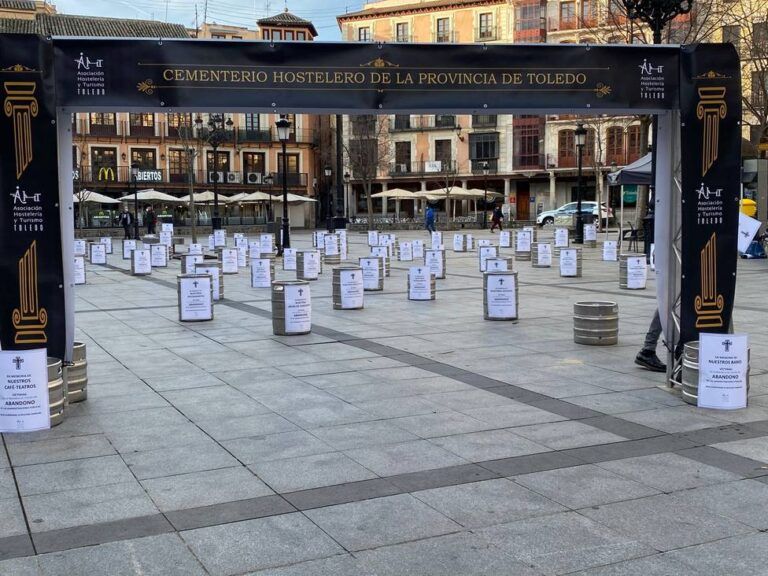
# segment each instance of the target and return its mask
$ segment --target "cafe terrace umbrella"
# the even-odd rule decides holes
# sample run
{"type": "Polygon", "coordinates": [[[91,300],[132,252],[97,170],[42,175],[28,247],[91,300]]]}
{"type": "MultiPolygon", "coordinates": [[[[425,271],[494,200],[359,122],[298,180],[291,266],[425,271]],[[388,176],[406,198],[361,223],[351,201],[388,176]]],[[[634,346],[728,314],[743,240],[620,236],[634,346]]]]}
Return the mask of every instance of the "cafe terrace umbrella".
{"type": "Polygon", "coordinates": [[[120,201],[94,191],[82,190],[79,192],[75,193],[73,199],[74,203],[84,203],[107,204],[119,204],[120,201]]]}
{"type": "MultiPolygon", "coordinates": [[[[178,203],[183,201],[176,197],[161,192],[154,189],[146,189],[137,192],[137,197],[140,202],[157,202],[178,203]]],[[[129,194],[118,199],[121,201],[129,201],[134,200],[134,194],[129,194]]]]}

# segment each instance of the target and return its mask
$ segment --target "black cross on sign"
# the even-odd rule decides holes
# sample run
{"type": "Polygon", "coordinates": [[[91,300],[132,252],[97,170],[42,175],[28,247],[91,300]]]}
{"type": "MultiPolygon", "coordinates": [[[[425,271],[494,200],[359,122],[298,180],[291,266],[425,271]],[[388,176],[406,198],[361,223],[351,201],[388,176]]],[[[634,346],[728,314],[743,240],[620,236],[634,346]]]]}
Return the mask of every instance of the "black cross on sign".
{"type": "Polygon", "coordinates": [[[502,285],[503,285],[504,281],[504,279],[503,278],[499,278],[499,284],[502,285]]]}
{"type": "Polygon", "coordinates": [[[196,279],[193,283],[194,287],[197,288],[199,284],[199,283],[196,279]]]}
{"type": "Polygon", "coordinates": [[[722,342],[722,343],[726,352],[728,352],[730,348],[733,344],[733,342],[728,339],[722,342]]]}
{"type": "Polygon", "coordinates": [[[24,363],[24,359],[19,356],[16,356],[12,361],[15,365],[16,370],[20,370],[22,364],[24,363]]]}
{"type": "Polygon", "coordinates": [[[298,291],[299,295],[302,296],[303,294],[303,289],[300,288],[298,291]]]}

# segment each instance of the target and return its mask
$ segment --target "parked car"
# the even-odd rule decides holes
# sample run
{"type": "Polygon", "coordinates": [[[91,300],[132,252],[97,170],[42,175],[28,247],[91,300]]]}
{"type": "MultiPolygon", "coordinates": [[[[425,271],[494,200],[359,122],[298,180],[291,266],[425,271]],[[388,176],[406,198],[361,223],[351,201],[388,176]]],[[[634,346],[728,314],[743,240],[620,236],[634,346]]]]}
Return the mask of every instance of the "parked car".
{"type": "MultiPolygon", "coordinates": [[[[537,215],[536,223],[541,226],[553,224],[557,216],[571,216],[577,212],[577,202],[571,202],[553,210],[544,211],[537,215]]],[[[591,214],[596,217],[598,216],[597,202],[591,201],[582,201],[582,213],[587,214],[591,214]]],[[[613,215],[612,210],[603,203],[601,205],[601,215],[602,219],[610,219],[613,215]]]]}

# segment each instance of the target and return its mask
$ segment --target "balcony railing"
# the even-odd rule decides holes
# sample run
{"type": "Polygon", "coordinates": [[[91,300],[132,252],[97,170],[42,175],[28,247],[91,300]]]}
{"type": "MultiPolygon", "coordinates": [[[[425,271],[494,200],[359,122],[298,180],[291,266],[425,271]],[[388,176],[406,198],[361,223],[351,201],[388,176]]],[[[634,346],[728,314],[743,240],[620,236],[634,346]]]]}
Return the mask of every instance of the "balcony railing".
{"type": "MultiPolygon", "coordinates": [[[[121,184],[125,187],[132,185],[131,166],[97,166],[81,165],[73,171],[73,177],[80,185],[95,187],[121,184]]],[[[236,171],[218,170],[219,177],[218,185],[230,188],[239,187],[244,191],[260,189],[270,189],[282,187],[282,172],[273,172],[269,174],[272,178],[270,185],[266,174],[243,171],[236,171]]],[[[182,184],[189,183],[188,173],[182,168],[170,171],[166,169],[148,169],[140,169],[138,185],[138,189],[156,187],[168,184],[182,184]]],[[[194,182],[201,185],[212,186],[216,177],[212,170],[196,170],[193,174],[194,182]]],[[[287,183],[289,187],[306,189],[308,181],[308,173],[288,173],[287,183]]]]}
{"type": "Polygon", "coordinates": [[[458,40],[458,36],[457,31],[453,30],[449,30],[451,31],[435,32],[433,36],[433,41],[436,43],[456,43],[458,40]]]}
{"type": "Polygon", "coordinates": [[[437,176],[449,174],[457,174],[459,166],[455,160],[433,160],[431,161],[420,161],[398,162],[390,164],[389,169],[389,175],[392,177],[412,177],[417,176],[422,177],[437,176]]]}
{"type": "Polygon", "coordinates": [[[491,174],[497,174],[498,170],[498,158],[488,158],[486,159],[471,159],[471,170],[472,174],[479,175],[483,175],[487,163],[488,173],[491,174]]]}
{"type": "Polygon", "coordinates": [[[396,117],[395,122],[391,125],[390,132],[434,130],[451,130],[456,129],[458,125],[456,116],[452,115],[439,115],[435,116],[429,115],[424,116],[412,116],[407,120],[403,117],[399,119],[396,117]]]}
{"type": "Polygon", "coordinates": [[[513,156],[513,165],[515,170],[542,170],[545,168],[546,156],[542,153],[533,153],[531,154],[522,154],[513,156]]]}
{"type": "Polygon", "coordinates": [[[500,30],[498,26],[482,26],[475,28],[474,38],[476,42],[481,42],[496,41],[500,39],[500,30]]]}
{"type": "Polygon", "coordinates": [[[497,115],[472,115],[472,128],[495,128],[497,125],[497,115]]]}

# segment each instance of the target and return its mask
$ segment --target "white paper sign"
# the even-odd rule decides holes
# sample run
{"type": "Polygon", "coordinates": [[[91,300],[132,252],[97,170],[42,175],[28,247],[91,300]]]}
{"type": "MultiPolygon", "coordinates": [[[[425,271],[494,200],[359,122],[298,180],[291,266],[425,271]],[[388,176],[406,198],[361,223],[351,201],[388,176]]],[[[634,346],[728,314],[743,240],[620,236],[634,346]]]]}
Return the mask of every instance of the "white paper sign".
{"type": "Polygon", "coordinates": [[[85,258],[82,256],[74,256],[74,285],[86,285],[86,279],[85,258]]]}
{"type": "Polygon", "coordinates": [[[510,232],[506,230],[500,231],[499,236],[499,246],[502,247],[507,248],[511,247],[511,241],[510,232]]]}
{"type": "Polygon", "coordinates": [[[261,257],[261,246],[260,242],[250,242],[248,248],[248,254],[250,259],[256,259],[261,257]]]}
{"type": "Polygon", "coordinates": [[[411,242],[400,242],[400,246],[399,259],[401,261],[413,261],[413,248],[411,242]]]}
{"type": "Polygon", "coordinates": [[[509,271],[508,259],[504,258],[488,258],[485,262],[486,271],[509,271]]]}
{"type": "Polygon", "coordinates": [[[411,300],[431,300],[431,288],[432,274],[429,268],[425,267],[413,267],[409,268],[409,291],[408,298],[411,300]]]}
{"type": "Polygon", "coordinates": [[[237,232],[239,233],[233,233],[233,238],[235,242],[235,246],[239,245],[237,244],[238,240],[241,240],[245,238],[245,237],[244,233],[241,233],[237,232]]]}
{"type": "Polygon", "coordinates": [[[270,259],[255,259],[251,261],[251,287],[256,288],[269,288],[272,282],[271,267],[270,265],[271,261],[270,259]]]}
{"type": "Polygon", "coordinates": [[[700,333],[699,356],[698,406],[703,408],[724,409],[734,409],[747,408],[748,351],[748,335],[700,333]]]}
{"type": "Polygon", "coordinates": [[[219,230],[214,230],[214,248],[222,247],[226,247],[226,230],[222,229],[217,229],[219,230]]]}
{"type": "Polygon", "coordinates": [[[584,241],[597,241],[597,229],[595,224],[584,224],[583,231],[584,241]]]}
{"type": "Polygon", "coordinates": [[[149,249],[137,249],[132,252],[132,267],[134,275],[147,275],[151,274],[151,258],[149,249]]]}
{"type": "Polygon", "coordinates": [[[360,258],[360,263],[363,273],[363,282],[364,290],[379,290],[380,274],[379,268],[381,260],[375,257],[370,258],[360,258]]]}
{"type": "Polygon", "coordinates": [[[339,255],[339,240],[337,236],[329,234],[325,234],[323,238],[323,244],[326,256],[335,256],[339,255]]]}
{"type": "Polygon", "coordinates": [[[379,242],[378,231],[373,230],[369,230],[367,234],[368,240],[368,245],[370,246],[374,246],[379,244],[379,242]]]}
{"type": "Polygon", "coordinates": [[[99,243],[101,244],[90,243],[90,262],[93,264],[100,264],[105,265],[107,262],[107,245],[99,243]]]}
{"type": "Polygon", "coordinates": [[[545,266],[549,267],[552,263],[552,246],[548,243],[538,243],[537,260],[538,258],[537,265],[541,266],[545,266]]]}
{"type": "Polygon", "coordinates": [[[341,260],[347,260],[348,256],[348,250],[347,235],[345,230],[336,233],[339,239],[340,255],[341,260]]]}
{"type": "Polygon", "coordinates": [[[477,246],[480,247],[484,247],[491,246],[491,241],[488,239],[478,239],[477,242],[477,246]]]}
{"type": "Polygon", "coordinates": [[[650,249],[650,267],[651,271],[656,271],[655,252],[655,244],[651,242],[650,249]]]}
{"type": "Polygon", "coordinates": [[[627,258],[627,289],[645,289],[647,280],[647,268],[645,256],[640,256],[638,257],[631,257],[627,258]]]}
{"type": "Polygon", "coordinates": [[[213,236],[212,234],[208,236],[208,249],[211,251],[215,250],[215,243],[214,234],[213,236]]]}
{"type": "Polygon", "coordinates": [[[173,234],[174,227],[172,223],[161,223],[161,232],[167,232],[171,234],[173,234]]]}
{"type": "Polygon", "coordinates": [[[168,231],[162,230],[159,235],[159,243],[168,247],[172,246],[173,231],[168,231]]]}
{"type": "Polygon", "coordinates": [[[529,232],[532,239],[535,235],[535,228],[532,226],[524,226],[523,228],[522,226],[522,231],[524,231],[529,232]]]}
{"type": "Polygon", "coordinates": [[[603,261],[617,261],[618,258],[617,243],[616,241],[605,241],[603,245],[603,261]]]}
{"type": "Polygon", "coordinates": [[[221,252],[222,270],[223,274],[238,274],[238,250],[235,248],[223,248],[221,252]]]}
{"type": "Polygon", "coordinates": [[[319,251],[305,251],[303,254],[303,275],[305,279],[318,279],[320,272],[320,256],[319,251]]]}
{"type": "Polygon", "coordinates": [[[465,238],[463,234],[454,234],[453,241],[453,248],[454,252],[461,252],[465,251],[465,238]]]}
{"type": "Polygon", "coordinates": [[[443,243],[442,232],[438,231],[433,231],[435,232],[431,232],[431,243],[432,249],[438,249],[443,243]]]}
{"type": "Polygon", "coordinates": [[[241,246],[236,246],[238,261],[238,267],[242,268],[247,266],[248,255],[248,251],[247,246],[241,246]]]}
{"type": "Polygon", "coordinates": [[[323,250],[325,245],[325,239],[326,231],[314,231],[314,246],[319,249],[323,250]]]}
{"type": "Polygon", "coordinates": [[[341,305],[343,309],[353,309],[362,308],[364,303],[364,284],[362,271],[358,270],[341,270],[339,279],[340,283],[341,299],[341,305]]]}
{"type": "Polygon", "coordinates": [[[531,233],[528,231],[520,231],[516,233],[516,243],[515,250],[518,252],[531,252],[531,233]]]}
{"type": "Polygon", "coordinates": [[[272,254],[274,250],[273,237],[271,234],[261,234],[259,238],[262,256],[264,254],[272,254]]]}
{"type": "Polygon", "coordinates": [[[517,318],[516,299],[516,283],[514,275],[510,274],[508,275],[493,275],[488,277],[487,282],[486,294],[487,304],[487,311],[490,318],[517,318]]]}
{"type": "Polygon", "coordinates": [[[185,261],[184,263],[185,265],[183,269],[187,271],[187,273],[191,273],[192,269],[194,271],[197,264],[203,263],[204,259],[203,255],[183,255],[182,257],[185,261]]]}
{"type": "Polygon", "coordinates": [[[283,270],[288,271],[296,271],[297,267],[296,249],[290,248],[284,248],[283,253],[283,270]]]}
{"type": "Polygon", "coordinates": [[[131,252],[136,249],[137,245],[136,240],[123,240],[122,249],[122,258],[125,260],[129,260],[131,257],[131,252]]]}
{"type": "Polygon", "coordinates": [[[442,250],[427,250],[425,253],[425,265],[436,278],[440,278],[444,277],[443,254],[444,254],[442,250]]]}
{"type": "Polygon", "coordinates": [[[249,244],[248,239],[243,236],[236,238],[235,239],[235,247],[238,248],[242,248],[247,251],[248,247],[249,244]]]}
{"type": "Polygon", "coordinates": [[[110,237],[101,237],[100,239],[100,243],[106,246],[106,254],[112,254],[113,252],[113,245],[112,238],[110,237]]]}
{"type": "Polygon", "coordinates": [[[486,262],[488,258],[497,258],[497,248],[494,246],[479,246],[479,261],[480,269],[481,273],[486,271],[486,262]]]}
{"type": "MultiPolygon", "coordinates": [[[[475,246],[475,240],[472,234],[468,234],[466,235],[467,241],[467,250],[472,251],[474,250],[475,246]]],[[[508,231],[507,234],[509,234],[508,231]]]]}
{"type": "Polygon", "coordinates": [[[86,252],[86,240],[74,240],[73,249],[74,255],[79,256],[85,256],[86,252]]]}
{"type": "Polygon", "coordinates": [[[560,269],[560,276],[565,277],[576,277],[578,274],[578,252],[576,249],[564,248],[560,252],[560,261],[559,265],[560,269]]]}
{"type": "Polygon", "coordinates": [[[217,266],[207,266],[204,264],[195,264],[195,273],[200,274],[206,274],[211,276],[213,289],[213,300],[218,301],[221,299],[220,282],[221,269],[217,266]]]}
{"type": "Polygon", "coordinates": [[[761,226],[761,222],[744,214],[739,211],[739,224],[738,251],[741,253],[745,253],[761,226]]]}
{"type": "Polygon", "coordinates": [[[420,259],[424,257],[424,243],[421,239],[412,241],[413,255],[414,259],[420,259]]]}
{"type": "Polygon", "coordinates": [[[554,244],[556,248],[567,248],[569,245],[569,230],[566,228],[556,228],[554,232],[554,244]]]}
{"type": "MultiPolygon", "coordinates": [[[[212,279],[209,277],[195,277],[189,278],[179,277],[180,315],[181,321],[212,320],[213,304],[211,298],[211,293],[212,279]]],[[[215,281],[212,286],[216,287],[217,283],[215,281]]]]}
{"type": "Polygon", "coordinates": [[[311,305],[310,288],[306,285],[288,285],[284,287],[285,291],[285,331],[289,333],[298,332],[307,332],[311,330],[311,305]]]}
{"type": "Polygon", "coordinates": [[[50,428],[50,416],[47,361],[47,349],[31,349],[30,350],[0,351],[0,432],[6,433],[25,432],[50,428]]]}
{"type": "Polygon", "coordinates": [[[168,253],[168,248],[163,244],[154,244],[150,246],[151,255],[150,253],[152,267],[167,267],[168,253]]]}
{"type": "Polygon", "coordinates": [[[202,255],[203,253],[203,249],[201,244],[199,243],[190,243],[188,249],[188,254],[193,255],[202,255]]]}

